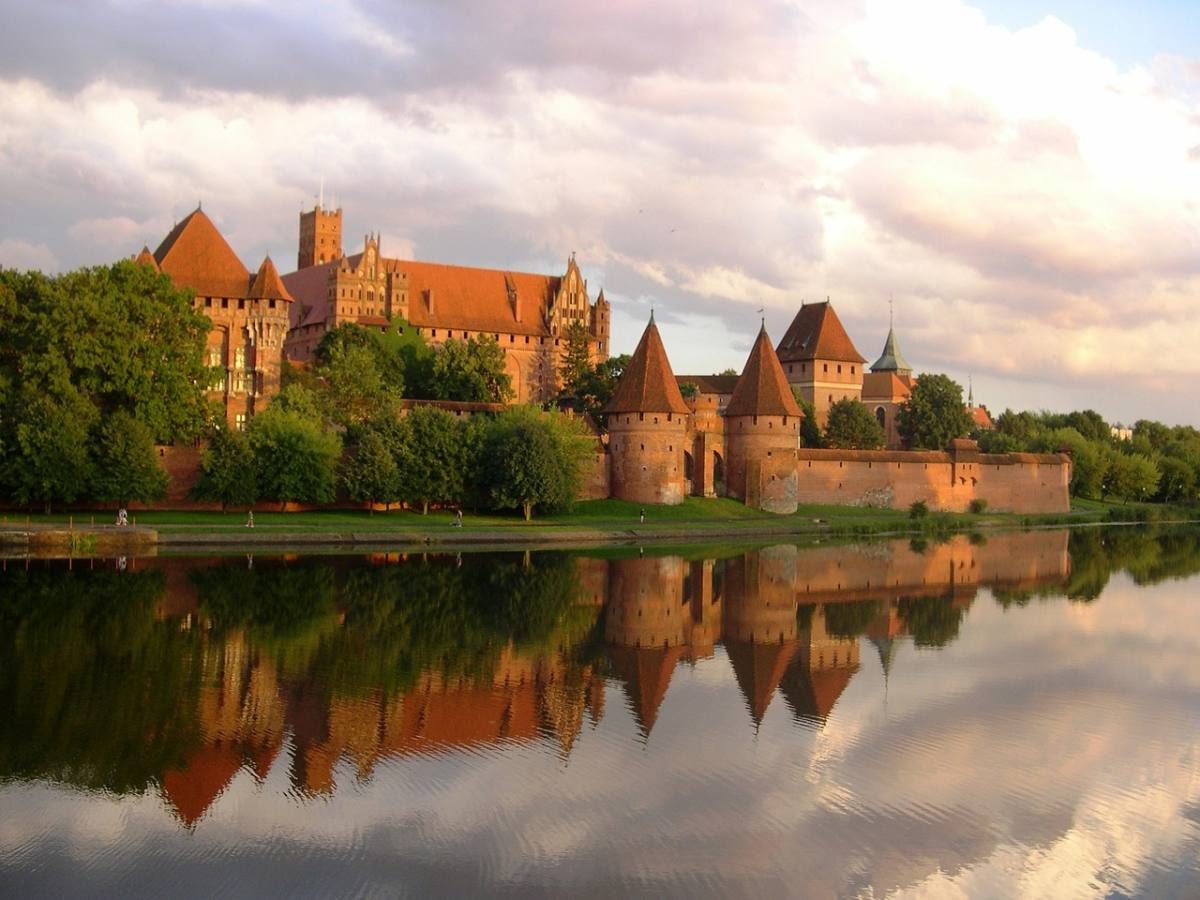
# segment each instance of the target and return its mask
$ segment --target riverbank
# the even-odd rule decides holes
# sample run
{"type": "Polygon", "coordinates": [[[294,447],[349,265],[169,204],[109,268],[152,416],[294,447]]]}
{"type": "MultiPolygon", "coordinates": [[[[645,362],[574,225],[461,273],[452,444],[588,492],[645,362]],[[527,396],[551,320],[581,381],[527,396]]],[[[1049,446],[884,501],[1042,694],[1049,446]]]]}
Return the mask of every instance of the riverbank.
{"type": "Polygon", "coordinates": [[[1002,513],[933,513],[915,518],[906,510],[824,506],[808,506],[784,517],[748,508],[733,500],[690,498],[681,506],[642,506],[614,500],[584,501],[567,513],[536,518],[528,522],[517,516],[467,513],[460,528],[450,512],[436,511],[426,515],[404,510],[377,512],[337,510],[285,513],[255,510],[254,528],[248,528],[246,512],[142,511],[133,516],[133,527],[119,528],[104,514],[7,516],[0,523],[0,551],[13,555],[51,551],[81,555],[116,553],[182,553],[255,549],[299,549],[431,546],[454,548],[577,546],[608,544],[679,543],[786,538],[799,540],[866,537],[876,535],[920,536],[1006,529],[1154,521],[1196,521],[1198,510],[1153,505],[1120,505],[1078,500],[1069,513],[1041,515],[1002,513]]]}

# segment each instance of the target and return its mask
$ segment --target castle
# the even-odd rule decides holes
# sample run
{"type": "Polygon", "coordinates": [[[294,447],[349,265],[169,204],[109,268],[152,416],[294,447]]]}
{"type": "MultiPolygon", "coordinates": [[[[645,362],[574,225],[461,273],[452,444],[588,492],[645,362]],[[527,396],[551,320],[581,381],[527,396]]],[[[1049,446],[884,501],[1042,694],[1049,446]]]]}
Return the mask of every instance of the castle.
{"type": "Polygon", "coordinates": [[[557,396],[565,333],[575,324],[587,330],[590,355],[595,363],[609,356],[610,308],[602,289],[594,301],[572,253],[561,276],[554,276],[395,259],[381,255],[379,235],[366,235],[361,253],[345,257],[342,248],[342,209],[328,210],[319,205],[300,215],[297,271],[283,277],[283,283],[295,299],[285,349],[288,359],[309,362],[325,333],[347,321],[367,328],[387,328],[393,318],[401,318],[431,345],[483,336],[496,340],[504,351],[506,368],[518,403],[548,403],[557,396]]]}
{"type": "MultiPolygon", "coordinates": [[[[801,503],[903,507],[920,500],[936,508],[962,510],[983,501],[994,509],[1055,513],[1069,509],[1070,459],[1062,454],[980,454],[974,442],[960,439],[941,452],[903,452],[895,416],[916,383],[890,328],[882,354],[869,371],[829,301],[802,305],[777,348],[761,328],[740,377],[674,376],[653,315],[607,408],[608,437],[586,479],[588,495],[646,503],[679,504],[687,496],[731,496],[755,508],[788,514],[801,503]],[[838,400],[855,399],[870,408],[889,438],[886,452],[800,449],[800,410],[792,389],[813,405],[820,426],[838,400]],[[680,383],[694,385],[694,394],[685,401],[680,383]]],[[[594,362],[609,354],[610,310],[602,290],[594,302],[572,254],[561,277],[392,259],[381,255],[378,235],[365,236],[362,253],[346,257],[341,248],[341,211],[317,207],[300,215],[298,271],[281,277],[268,256],[253,276],[199,207],[176,225],[152,255],[145,246],[135,259],[168,275],[177,286],[194,290],[194,304],[212,320],[205,361],[221,373],[209,387],[230,426],[242,430],[279,389],[283,355],[301,362],[311,359],[324,334],[346,321],[367,328],[410,327],[431,344],[483,336],[500,343],[518,403],[549,403],[557,397],[567,329],[583,326],[594,362]]],[[[983,425],[987,412],[969,404],[973,417],[983,425]]],[[[196,467],[191,457],[178,463],[181,472],[196,467]]]]}
{"type": "Polygon", "coordinates": [[[1064,454],[982,454],[973,440],[958,439],[943,451],[906,451],[897,449],[896,411],[908,396],[914,382],[890,329],[881,360],[864,377],[862,361],[829,303],[803,305],[776,351],[762,326],[739,378],[674,376],[653,315],[608,406],[609,495],[637,503],[680,504],[686,496],[731,496],[753,507],[779,513],[793,513],[800,504],[860,505],[902,509],[920,500],[933,508],[962,511],[981,503],[999,511],[1062,512],[1069,510],[1070,457],[1064,454]],[[793,394],[793,384],[815,407],[822,424],[832,404],[848,396],[866,403],[894,442],[891,450],[872,451],[799,448],[800,409],[793,394]],[[679,384],[694,384],[695,396],[685,401],[679,384]]]}
{"type": "Polygon", "coordinates": [[[206,214],[199,207],[174,226],[153,254],[144,246],[134,260],[167,275],[177,287],[194,291],[193,305],[212,321],[204,356],[207,365],[221,372],[208,387],[208,397],[223,408],[228,426],[244,431],[250,419],[280,390],[281,366],[293,300],[269,255],[252,276],[206,214]]]}

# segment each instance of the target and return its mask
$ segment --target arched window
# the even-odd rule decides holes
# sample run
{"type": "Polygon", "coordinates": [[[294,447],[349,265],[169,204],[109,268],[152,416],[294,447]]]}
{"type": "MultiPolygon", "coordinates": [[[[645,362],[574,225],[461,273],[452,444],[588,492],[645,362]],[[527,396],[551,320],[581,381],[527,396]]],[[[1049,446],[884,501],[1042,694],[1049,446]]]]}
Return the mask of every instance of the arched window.
{"type": "Polygon", "coordinates": [[[881,406],[876,408],[875,412],[875,416],[881,428],[886,428],[886,413],[884,408],[881,406]]]}

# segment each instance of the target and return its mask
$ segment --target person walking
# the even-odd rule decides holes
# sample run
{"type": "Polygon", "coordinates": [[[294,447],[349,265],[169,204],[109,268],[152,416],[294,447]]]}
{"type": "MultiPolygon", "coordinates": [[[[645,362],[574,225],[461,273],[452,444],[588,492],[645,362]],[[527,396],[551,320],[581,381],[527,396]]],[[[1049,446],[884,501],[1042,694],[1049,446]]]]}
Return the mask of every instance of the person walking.
{"type": "Polygon", "coordinates": [[[252,510],[248,510],[248,516],[245,528],[255,528],[254,515],[252,510]]]}
{"type": "Polygon", "coordinates": [[[462,508],[457,508],[455,515],[454,527],[463,528],[463,517],[462,508]]]}
{"type": "Polygon", "coordinates": [[[645,508],[640,508],[639,523],[645,523],[645,508]]]}

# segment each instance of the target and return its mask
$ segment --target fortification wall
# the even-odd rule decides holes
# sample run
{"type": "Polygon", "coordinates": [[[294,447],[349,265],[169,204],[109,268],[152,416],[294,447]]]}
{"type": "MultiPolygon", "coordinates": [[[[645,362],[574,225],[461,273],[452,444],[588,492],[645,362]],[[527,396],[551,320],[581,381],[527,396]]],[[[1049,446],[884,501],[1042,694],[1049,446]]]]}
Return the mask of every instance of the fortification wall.
{"type": "Polygon", "coordinates": [[[966,511],[974,499],[984,500],[990,510],[1032,513],[1069,512],[1070,459],[1060,454],[991,454],[942,452],[862,451],[799,449],[797,453],[797,490],[799,503],[905,508],[920,500],[937,510],[966,511]]]}

